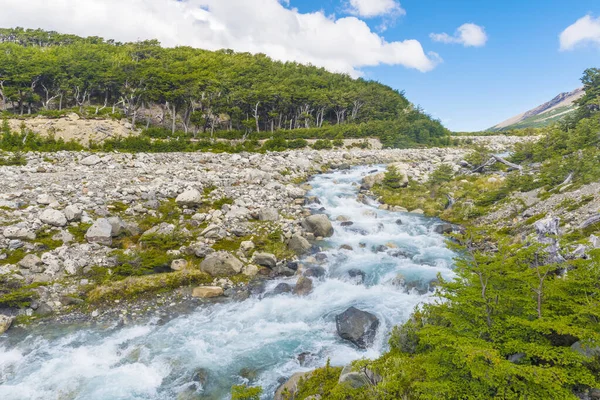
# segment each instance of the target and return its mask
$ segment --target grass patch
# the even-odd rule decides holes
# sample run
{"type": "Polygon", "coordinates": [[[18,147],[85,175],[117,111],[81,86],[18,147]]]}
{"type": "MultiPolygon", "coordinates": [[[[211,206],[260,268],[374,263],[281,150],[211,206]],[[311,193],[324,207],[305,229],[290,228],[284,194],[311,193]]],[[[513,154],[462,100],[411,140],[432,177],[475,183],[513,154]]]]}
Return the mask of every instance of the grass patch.
{"type": "Polygon", "coordinates": [[[123,280],[108,283],[94,288],[87,293],[87,300],[91,303],[100,303],[120,299],[129,299],[148,294],[164,293],[183,286],[194,285],[210,284],[213,279],[210,275],[197,270],[185,270],[175,272],[136,277],[129,277],[123,280]]]}
{"type": "Polygon", "coordinates": [[[0,265],[16,264],[24,258],[27,253],[22,249],[17,249],[11,252],[5,251],[4,255],[5,254],[7,254],[7,258],[3,259],[5,260],[0,260],[0,265]]]}
{"type": "Polygon", "coordinates": [[[70,226],[66,229],[73,235],[75,241],[81,243],[81,242],[85,242],[85,233],[86,235],[88,229],[92,226],[92,223],[81,223],[75,226],[70,226]]]}
{"type": "Polygon", "coordinates": [[[63,245],[63,242],[60,240],[55,240],[51,238],[58,233],[58,230],[45,230],[47,231],[37,232],[36,235],[36,239],[32,242],[39,244],[45,249],[49,250],[53,250],[63,245]]]}
{"type": "Polygon", "coordinates": [[[220,209],[225,205],[232,205],[234,202],[235,201],[231,198],[227,197],[223,197],[223,198],[217,200],[212,203],[212,207],[215,209],[220,209]]]}
{"type": "Polygon", "coordinates": [[[45,285],[42,283],[36,283],[24,286],[22,281],[13,279],[9,276],[0,278],[0,306],[22,308],[30,307],[32,301],[38,298],[39,296],[33,289],[45,285]]]}
{"type": "Polygon", "coordinates": [[[539,213],[541,214],[537,214],[525,220],[525,224],[527,225],[530,225],[546,217],[547,213],[539,213]]]}

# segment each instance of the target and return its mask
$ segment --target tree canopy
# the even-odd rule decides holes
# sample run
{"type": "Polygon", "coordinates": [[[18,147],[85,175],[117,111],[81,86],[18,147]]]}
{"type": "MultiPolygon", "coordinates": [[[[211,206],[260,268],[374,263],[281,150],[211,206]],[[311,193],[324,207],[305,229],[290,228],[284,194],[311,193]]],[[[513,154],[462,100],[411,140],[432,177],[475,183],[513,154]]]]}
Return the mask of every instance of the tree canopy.
{"type": "MultiPolygon", "coordinates": [[[[447,139],[449,132],[439,123],[411,104],[402,93],[380,83],[329,72],[322,68],[290,62],[277,62],[263,54],[237,53],[231,50],[210,51],[186,47],[164,48],[156,41],[121,43],[96,37],[84,38],[39,30],[0,29],[0,100],[6,113],[28,115],[38,112],[49,114],[72,107],[82,110],[91,107],[96,114],[121,112],[135,124],[144,119],[149,123],[167,125],[174,133],[178,128],[187,132],[243,131],[247,134],[280,130],[319,129],[331,126],[356,125],[381,121],[389,122],[385,135],[403,136],[417,143],[435,143],[447,139]]],[[[391,146],[406,141],[388,137],[391,146]]]]}

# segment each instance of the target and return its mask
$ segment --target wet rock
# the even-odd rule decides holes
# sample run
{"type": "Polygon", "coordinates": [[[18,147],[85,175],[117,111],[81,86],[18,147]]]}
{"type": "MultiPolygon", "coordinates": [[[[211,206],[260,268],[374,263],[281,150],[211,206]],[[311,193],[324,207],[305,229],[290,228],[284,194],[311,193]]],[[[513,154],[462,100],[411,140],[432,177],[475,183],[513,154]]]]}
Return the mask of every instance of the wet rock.
{"type": "Polygon", "coordinates": [[[395,222],[396,225],[402,225],[403,223],[404,222],[400,219],[397,219],[395,222]]]}
{"type": "Polygon", "coordinates": [[[293,291],[293,287],[290,285],[286,283],[279,283],[271,292],[271,294],[276,295],[282,294],[285,293],[290,293],[293,291]]]}
{"type": "Polygon", "coordinates": [[[345,244],[339,247],[340,250],[344,250],[353,251],[353,247],[349,245],[345,244]]]}
{"type": "Polygon", "coordinates": [[[96,243],[108,246],[112,245],[112,226],[107,218],[100,218],[94,222],[92,226],[88,229],[85,236],[86,240],[90,243],[96,243]]]}
{"type": "Polygon", "coordinates": [[[222,287],[217,286],[200,286],[202,287],[197,287],[193,289],[192,293],[192,297],[199,298],[212,298],[216,297],[223,296],[224,292],[222,287]]]}
{"type": "Polygon", "coordinates": [[[12,324],[14,317],[6,315],[0,314],[0,335],[4,333],[9,329],[12,324]]]}
{"type": "Polygon", "coordinates": [[[322,214],[315,214],[317,215],[312,215],[306,218],[302,221],[302,225],[308,232],[312,233],[316,236],[321,237],[328,237],[332,236],[334,232],[333,227],[330,221],[326,215],[322,214]]]}
{"type": "Polygon", "coordinates": [[[176,203],[181,206],[197,206],[202,204],[202,194],[198,190],[194,189],[189,189],[178,195],[176,199],[176,203]]]}
{"type": "Polygon", "coordinates": [[[423,215],[424,213],[425,212],[421,209],[415,209],[411,211],[410,212],[410,213],[415,214],[423,215]]]}
{"type": "Polygon", "coordinates": [[[325,276],[326,272],[325,268],[318,266],[310,266],[303,269],[303,275],[307,277],[311,277],[320,278],[324,276],[325,276]]]}
{"type": "Polygon", "coordinates": [[[366,275],[365,272],[359,269],[352,269],[348,270],[348,275],[352,278],[358,283],[360,284],[364,283],[366,275]]]}
{"type": "Polygon", "coordinates": [[[342,338],[349,341],[361,349],[366,349],[372,345],[376,335],[379,324],[378,318],[372,314],[358,309],[354,307],[351,307],[342,313],[336,316],[336,328],[339,335],[342,338]]]}
{"type": "Polygon", "coordinates": [[[67,223],[67,219],[63,213],[57,210],[49,208],[43,211],[40,216],[40,220],[44,223],[52,226],[59,227],[64,227],[67,223]]]}
{"type": "Polygon", "coordinates": [[[327,254],[323,253],[318,253],[315,255],[315,259],[320,262],[325,262],[328,258],[327,254]]]}
{"type": "Polygon", "coordinates": [[[296,234],[292,236],[288,243],[287,247],[298,255],[302,255],[307,253],[311,249],[311,245],[308,240],[301,236],[296,234]]]}
{"type": "Polygon", "coordinates": [[[453,225],[448,223],[442,223],[434,226],[434,232],[440,234],[445,234],[452,233],[454,228],[453,229],[453,225]]]}
{"type": "Polygon", "coordinates": [[[270,253],[263,253],[255,252],[252,258],[252,262],[260,266],[264,266],[272,269],[276,266],[277,262],[277,260],[276,256],[270,253]]]}
{"type": "Polygon", "coordinates": [[[314,354],[310,352],[301,352],[297,357],[298,362],[300,365],[301,366],[305,366],[314,358],[314,354]]]}
{"type": "Polygon", "coordinates": [[[348,227],[354,225],[354,222],[350,221],[346,221],[339,224],[343,227],[348,227]]]}
{"type": "Polygon", "coordinates": [[[307,295],[312,291],[313,287],[313,281],[309,277],[301,276],[300,276],[292,292],[296,295],[303,296],[307,295]]]}
{"type": "Polygon", "coordinates": [[[242,271],[243,265],[241,261],[229,253],[225,252],[216,252],[218,253],[213,253],[207,256],[204,261],[200,264],[200,269],[212,276],[232,276],[238,274],[242,271]]]}

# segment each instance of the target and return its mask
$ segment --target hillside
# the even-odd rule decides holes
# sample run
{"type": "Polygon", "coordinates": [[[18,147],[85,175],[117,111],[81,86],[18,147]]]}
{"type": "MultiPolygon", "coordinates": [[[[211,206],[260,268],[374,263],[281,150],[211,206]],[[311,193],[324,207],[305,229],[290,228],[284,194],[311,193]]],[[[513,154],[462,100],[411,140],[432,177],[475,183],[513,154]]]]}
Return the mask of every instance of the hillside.
{"type": "Polygon", "coordinates": [[[585,93],[582,87],[570,92],[561,93],[549,101],[537,107],[508,119],[496,125],[490,129],[494,131],[525,128],[532,127],[539,127],[546,126],[554,122],[563,118],[568,114],[575,110],[576,106],[575,102],[581,98],[585,93]]]}
{"type": "Polygon", "coordinates": [[[231,50],[209,51],[187,47],[164,48],[156,41],[121,43],[96,37],[86,38],[38,30],[0,29],[0,104],[4,117],[26,117],[37,114],[48,117],[58,117],[74,112],[85,118],[106,117],[116,119],[127,118],[133,126],[165,128],[174,133],[179,130],[194,136],[207,134],[211,139],[220,132],[226,132],[230,138],[260,139],[260,134],[286,131],[309,130],[312,137],[319,137],[321,130],[342,138],[370,135],[381,137],[387,147],[399,147],[411,143],[438,144],[448,136],[448,132],[441,124],[412,105],[401,92],[379,83],[330,72],[322,68],[290,62],[277,62],[262,54],[237,53],[231,50]]]}

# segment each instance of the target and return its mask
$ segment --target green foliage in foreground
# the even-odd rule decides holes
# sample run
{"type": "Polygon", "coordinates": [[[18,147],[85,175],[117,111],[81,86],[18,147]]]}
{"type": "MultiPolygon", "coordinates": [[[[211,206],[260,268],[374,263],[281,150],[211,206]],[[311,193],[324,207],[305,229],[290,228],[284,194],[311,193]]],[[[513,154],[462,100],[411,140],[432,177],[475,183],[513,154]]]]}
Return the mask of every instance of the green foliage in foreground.
{"type": "MultiPolygon", "coordinates": [[[[591,260],[578,260],[559,265],[543,263],[544,250],[536,245],[525,246],[509,244],[508,238],[497,237],[497,249],[490,245],[488,232],[471,231],[459,239],[456,249],[462,255],[457,261],[456,269],[457,279],[452,281],[441,280],[438,301],[421,307],[406,324],[394,329],[390,339],[390,351],[374,362],[362,361],[383,378],[381,383],[357,391],[337,386],[329,391],[331,399],[532,399],[578,399],[575,395],[600,386],[600,349],[594,350],[600,341],[600,252],[596,251],[591,260]],[[585,355],[576,350],[579,346],[593,348],[585,355]]],[[[323,377],[322,382],[311,381],[312,390],[304,391],[300,399],[319,392],[317,388],[332,381],[323,377]]]]}
{"type": "Polygon", "coordinates": [[[258,387],[250,387],[238,385],[232,387],[231,396],[231,400],[260,400],[260,396],[262,393],[262,388],[258,387]]]}

